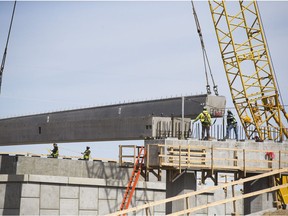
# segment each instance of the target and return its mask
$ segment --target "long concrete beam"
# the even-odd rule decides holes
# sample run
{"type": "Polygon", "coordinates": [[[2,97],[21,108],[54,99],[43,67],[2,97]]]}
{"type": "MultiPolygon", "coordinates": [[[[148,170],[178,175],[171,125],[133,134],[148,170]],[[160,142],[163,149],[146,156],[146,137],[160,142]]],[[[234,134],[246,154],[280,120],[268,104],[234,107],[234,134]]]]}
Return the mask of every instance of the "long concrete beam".
{"type": "MultiPolygon", "coordinates": [[[[207,107],[213,117],[223,117],[226,101],[224,96],[212,96],[204,94],[204,95],[189,96],[155,100],[127,103],[65,111],[54,112],[25,116],[4,119],[0,119],[0,145],[37,144],[43,143],[60,142],[101,141],[124,140],[132,140],[145,139],[145,137],[155,137],[155,131],[163,128],[172,135],[180,135],[174,132],[182,130],[179,118],[182,114],[182,105],[184,101],[184,114],[185,118],[194,118],[202,111],[203,105],[207,107]],[[166,119],[160,119],[155,117],[162,117],[166,119]]],[[[185,131],[188,132],[187,120],[185,120],[185,131]]]]}

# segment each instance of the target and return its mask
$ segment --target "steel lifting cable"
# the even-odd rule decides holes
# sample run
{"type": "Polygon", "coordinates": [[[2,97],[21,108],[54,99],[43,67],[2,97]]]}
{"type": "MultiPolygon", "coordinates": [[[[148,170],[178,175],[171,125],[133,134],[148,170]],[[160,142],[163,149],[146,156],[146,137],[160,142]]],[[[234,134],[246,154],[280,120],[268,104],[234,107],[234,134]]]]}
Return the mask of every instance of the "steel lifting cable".
{"type": "MultiPolygon", "coordinates": [[[[280,97],[281,104],[284,106],[284,103],[280,89],[280,88],[275,70],[272,58],[270,51],[269,46],[267,42],[267,39],[264,27],[262,24],[262,28],[264,36],[264,37],[268,52],[269,55],[271,60],[272,71],[271,71],[273,74],[275,78],[276,85],[277,87],[278,93],[280,97]]],[[[260,22],[263,23],[262,20],[260,12],[260,10],[256,9],[258,10],[260,22]]],[[[257,8],[259,8],[257,0],[256,2],[257,8]]]]}
{"type": "Polygon", "coordinates": [[[204,64],[204,67],[206,79],[206,86],[207,94],[211,94],[211,92],[208,77],[207,67],[208,66],[209,71],[210,73],[211,79],[213,83],[213,88],[215,95],[219,96],[218,92],[218,88],[216,84],[215,83],[212,72],[208,58],[208,56],[205,48],[204,41],[200,25],[193,1],[194,0],[191,0],[192,8],[193,13],[197,29],[198,34],[200,39],[202,51],[204,64]],[[207,64],[207,66],[205,65],[207,64]]]}
{"type": "Polygon", "coordinates": [[[1,94],[1,90],[2,80],[4,68],[7,54],[8,45],[10,37],[11,30],[13,22],[14,16],[16,5],[16,0],[15,0],[13,8],[12,16],[11,17],[9,29],[6,43],[3,56],[1,65],[0,70],[0,92],[1,94]]]}

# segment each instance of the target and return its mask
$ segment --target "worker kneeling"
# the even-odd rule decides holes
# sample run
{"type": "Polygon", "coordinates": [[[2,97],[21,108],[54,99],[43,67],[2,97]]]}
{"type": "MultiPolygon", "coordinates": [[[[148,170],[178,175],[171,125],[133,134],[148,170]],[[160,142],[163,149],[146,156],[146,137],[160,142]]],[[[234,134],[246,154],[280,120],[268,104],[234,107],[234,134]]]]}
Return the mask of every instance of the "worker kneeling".
{"type": "Polygon", "coordinates": [[[91,147],[87,146],[85,151],[83,151],[85,152],[80,154],[83,154],[83,159],[85,160],[89,160],[90,156],[91,153],[90,148],[91,147]]]}
{"type": "Polygon", "coordinates": [[[58,158],[59,154],[59,150],[57,144],[55,143],[53,143],[53,148],[54,149],[50,150],[51,154],[50,156],[54,158],[58,158]]]}

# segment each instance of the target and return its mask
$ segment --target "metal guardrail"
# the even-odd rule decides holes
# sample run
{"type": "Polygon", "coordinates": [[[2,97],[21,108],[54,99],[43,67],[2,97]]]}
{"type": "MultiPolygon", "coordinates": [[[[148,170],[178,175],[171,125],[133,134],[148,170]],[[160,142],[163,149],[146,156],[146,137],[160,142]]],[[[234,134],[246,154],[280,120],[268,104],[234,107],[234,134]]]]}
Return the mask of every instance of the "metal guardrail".
{"type": "MultiPolygon", "coordinates": [[[[226,135],[226,125],[224,121],[222,124],[213,124],[210,128],[210,137],[219,140],[224,139],[226,135]]],[[[201,139],[201,135],[202,129],[201,123],[197,123],[191,128],[191,132],[189,136],[189,137],[197,139],[201,139]]],[[[240,125],[237,126],[238,134],[238,140],[247,140],[247,139],[244,128],[240,125]]],[[[272,131],[272,128],[270,132],[273,139],[273,140],[277,138],[275,137],[279,137],[279,132],[275,131],[272,131]]],[[[236,139],[233,129],[230,132],[230,139],[236,139]]],[[[255,135],[254,137],[258,136],[258,135],[252,125],[247,129],[250,131],[255,131],[255,135]]],[[[287,139],[284,135],[282,138],[282,141],[287,141],[287,139]]],[[[285,128],[285,130],[288,130],[288,128],[285,128]]]]}
{"type": "MultiPolygon", "coordinates": [[[[185,123],[185,127],[183,132],[182,132],[180,123],[175,124],[174,127],[173,132],[171,129],[171,125],[166,125],[171,123],[164,122],[161,126],[157,125],[156,133],[154,138],[157,139],[161,139],[171,137],[175,137],[180,139],[181,137],[188,138],[198,139],[202,139],[201,135],[202,131],[202,128],[201,123],[198,123],[192,124],[189,128],[187,123],[185,123]],[[183,137],[182,135],[184,132],[183,137]]],[[[210,138],[214,139],[221,140],[225,139],[226,135],[226,125],[224,121],[222,124],[213,124],[210,128],[210,138]]],[[[237,126],[238,134],[238,140],[247,140],[247,139],[244,128],[240,125],[237,126]]],[[[278,133],[275,129],[273,132],[271,128],[270,134],[271,132],[271,136],[274,140],[279,142],[281,140],[275,140],[279,135],[279,130],[278,133]]],[[[251,126],[247,129],[250,131],[255,131],[255,133],[253,139],[255,139],[258,135],[253,126],[251,126]]],[[[230,135],[229,139],[236,139],[233,129],[230,131],[230,135]]],[[[283,136],[281,141],[287,141],[287,137],[283,136]]],[[[285,128],[285,130],[288,130],[288,128],[285,128]]]]}

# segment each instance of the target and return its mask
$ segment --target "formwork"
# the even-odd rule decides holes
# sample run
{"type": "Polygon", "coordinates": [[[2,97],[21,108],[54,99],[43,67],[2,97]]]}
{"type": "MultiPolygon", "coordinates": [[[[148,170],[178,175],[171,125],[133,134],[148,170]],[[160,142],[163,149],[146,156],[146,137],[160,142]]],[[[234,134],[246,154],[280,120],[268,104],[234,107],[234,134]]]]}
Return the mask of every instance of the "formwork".
{"type": "MultiPolygon", "coordinates": [[[[166,170],[167,198],[198,190],[207,184],[216,185],[223,183],[223,175],[226,181],[234,181],[251,177],[255,177],[255,179],[249,182],[245,182],[241,187],[220,190],[207,193],[207,197],[203,199],[203,194],[194,199],[190,199],[188,205],[186,200],[182,200],[166,204],[166,213],[172,213],[187,208],[187,206],[194,207],[204,203],[207,205],[220,199],[231,198],[233,190],[233,196],[251,193],[255,191],[269,188],[281,184],[277,179],[279,176],[275,176],[259,179],[256,176],[262,173],[266,173],[288,167],[288,144],[269,141],[263,142],[256,142],[254,140],[239,142],[235,140],[219,141],[201,141],[192,139],[190,140],[164,139],[166,140],[150,140],[145,142],[147,153],[146,165],[148,170],[159,169],[166,170]],[[273,154],[273,158],[268,157],[273,154]]],[[[248,197],[242,200],[237,200],[237,205],[233,203],[222,204],[217,206],[204,209],[195,213],[195,215],[210,214],[230,215],[236,213],[241,215],[249,214],[275,207],[279,207],[283,201],[278,199],[276,192],[271,191],[266,194],[255,195],[254,197],[248,197]]],[[[279,177],[284,180],[287,173],[279,177]]]]}

